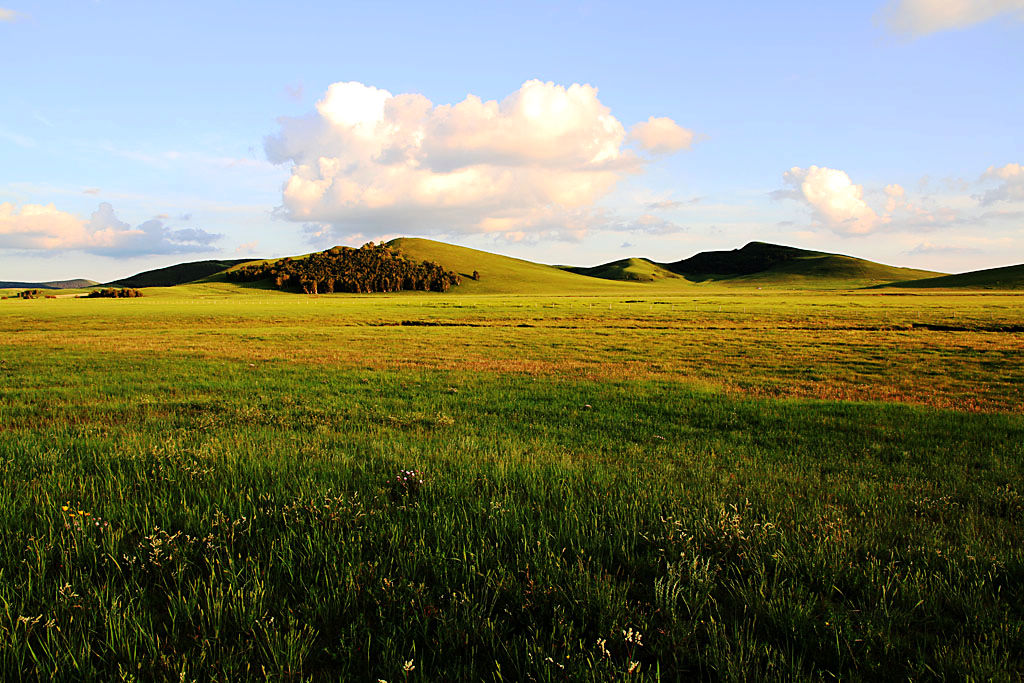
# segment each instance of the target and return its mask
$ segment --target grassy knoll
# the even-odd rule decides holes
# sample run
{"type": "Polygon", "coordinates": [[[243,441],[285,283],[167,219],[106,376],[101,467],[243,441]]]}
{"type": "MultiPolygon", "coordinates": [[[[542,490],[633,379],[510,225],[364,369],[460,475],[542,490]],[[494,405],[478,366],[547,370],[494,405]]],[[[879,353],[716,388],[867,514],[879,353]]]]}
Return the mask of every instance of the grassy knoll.
{"type": "Polygon", "coordinates": [[[463,283],[452,293],[467,294],[562,294],[569,293],[582,295],[606,293],[640,288],[637,283],[617,282],[575,273],[560,268],[430,240],[415,238],[400,238],[387,243],[401,254],[411,259],[433,261],[462,275],[463,283]],[[473,281],[470,277],[475,270],[481,274],[480,281],[473,281]]]}
{"type": "Polygon", "coordinates": [[[206,278],[238,265],[251,261],[253,259],[236,259],[234,260],[209,260],[183,263],[139,273],[132,276],[113,281],[108,284],[124,287],[170,287],[206,278]]]}
{"type": "Polygon", "coordinates": [[[209,282],[118,300],[0,301],[0,535],[0,679],[171,680],[620,680],[653,680],[799,678],[1016,678],[1024,674],[1024,416],[1020,298],[1013,295],[907,295],[706,292],[703,296],[524,297],[428,295],[307,297],[209,282]]]}
{"type": "Polygon", "coordinates": [[[1024,289],[1024,264],[973,271],[965,273],[920,279],[904,282],[892,283],[878,287],[886,286],[921,289],[941,289],[945,288],[960,289],[982,289],[1015,290],[1024,289]]]}
{"type": "Polygon", "coordinates": [[[579,274],[611,280],[621,280],[645,282],[651,282],[663,279],[676,279],[680,276],[644,258],[627,258],[592,267],[577,267],[567,266],[563,269],[579,274]]]}

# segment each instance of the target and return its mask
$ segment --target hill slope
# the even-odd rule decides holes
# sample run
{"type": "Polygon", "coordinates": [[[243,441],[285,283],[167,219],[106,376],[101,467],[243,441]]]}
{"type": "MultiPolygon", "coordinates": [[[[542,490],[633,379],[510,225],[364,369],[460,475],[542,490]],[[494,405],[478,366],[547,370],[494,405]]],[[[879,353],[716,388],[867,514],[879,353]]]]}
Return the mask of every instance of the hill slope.
{"type": "Polygon", "coordinates": [[[646,258],[628,258],[592,267],[584,267],[564,266],[564,270],[583,275],[611,280],[650,282],[667,279],[676,279],[681,277],[646,258]]]}
{"type": "Polygon", "coordinates": [[[990,289],[1024,289],[1024,264],[973,271],[961,274],[949,275],[879,285],[876,287],[927,288],[967,288],[990,289]]]}
{"type": "Polygon", "coordinates": [[[107,283],[108,286],[116,286],[137,288],[142,287],[168,287],[187,283],[208,277],[236,265],[250,261],[255,259],[236,259],[234,260],[209,260],[184,263],[153,270],[143,272],[132,276],[107,283]]]}
{"type": "Polygon", "coordinates": [[[581,275],[560,268],[421,238],[398,238],[386,244],[409,258],[436,262],[445,268],[454,271],[462,276],[462,284],[452,289],[452,293],[488,294],[492,293],[561,294],[596,293],[621,291],[630,284],[581,275]],[[481,279],[475,282],[471,277],[474,271],[479,271],[481,279]]]}
{"type": "Polygon", "coordinates": [[[0,282],[0,289],[74,289],[85,288],[97,285],[96,281],[84,279],[71,279],[37,283],[27,282],[0,282]]]}
{"type": "Polygon", "coordinates": [[[884,283],[911,280],[937,275],[933,272],[889,266],[853,257],[758,242],[752,242],[737,250],[704,252],[678,262],[659,264],[664,268],[689,280],[700,282],[713,281],[725,284],[790,287],[845,288],[861,287],[884,283]]]}

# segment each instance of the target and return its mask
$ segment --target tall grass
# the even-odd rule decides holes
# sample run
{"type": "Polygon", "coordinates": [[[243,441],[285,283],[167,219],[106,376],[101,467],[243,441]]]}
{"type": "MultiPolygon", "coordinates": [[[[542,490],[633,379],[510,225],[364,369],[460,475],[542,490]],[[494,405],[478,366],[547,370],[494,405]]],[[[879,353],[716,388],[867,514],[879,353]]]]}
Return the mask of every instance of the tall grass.
{"type": "Polygon", "coordinates": [[[902,404],[767,399],[702,389],[668,379],[562,379],[557,376],[422,368],[377,369],[122,348],[117,354],[66,344],[45,350],[6,343],[0,373],[0,672],[4,679],[127,680],[618,680],[1021,677],[1024,646],[1024,419],[1019,414],[955,412],[902,404]]]}

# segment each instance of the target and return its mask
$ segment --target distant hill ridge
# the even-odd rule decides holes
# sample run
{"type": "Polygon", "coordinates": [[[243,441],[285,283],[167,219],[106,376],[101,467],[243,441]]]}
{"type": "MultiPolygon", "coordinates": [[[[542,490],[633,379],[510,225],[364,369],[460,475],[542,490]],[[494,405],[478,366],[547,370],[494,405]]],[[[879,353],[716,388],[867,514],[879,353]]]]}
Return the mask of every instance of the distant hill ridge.
{"type": "Polygon", "coordinates": [[[936,276],[936,272],[889,266],[853,257],[755,241],[738,249],[703,252],[679,261],[663,263],[637,258],[620,260],[588,268],[568,268],[574,272],[591,276],[617,280],[660,281],[673,277],[682,278],[694,283],[715,282],[719,284],[825,288],[850,288],[936,276]]]}
{"type": "Polygon", "coordinates": [[[193,282],[219,273],[233,266],[259,259],[236,259],[234,260],[208,260],[184,263],[139,273],[135,275],[106,283],[107,286],[116,286],[137,288],[144,287],[168,287],[193,282]]]}
{"type": "Polygon", "coordinates": [[[941,276],[903,282],[886,283],[875,287],[924,288],[999,289],[1024,289],[1024,264],[973,271],[959,274],[941,276]]]}
{"type": "Polygon", "coordinates": [[[889,282],[910,280],[941,275],[932,271],[890,266],[854,257],[761,242],[751,242],[738,250],[704,252],[674,263],[661,264],[668,270],[695,282],[714,281],[726,284],[792,287],[841,288],[854,288],[889,282]]]}
{"type": "MultiPolygon", "coordinates": [[[[589,267],[547,265],[422,238],[398,238],[386,243],[395,251],[418,262],[428,261],[461,275],[462,284],[452,288],[452,293],[479,294],[608,294],[649,291],[679,291],[705,283],[731,287],[767,287],[794,289],[852,289],[876,287],[1024,289],[1024,264],[953,275],[886,265],[845,255],[754,241],[738,249],[702,252],[678,261],[662,263],[636,256],[589,267]]],[[[227,270],[260,263],[260,259],[222,259],[184,263],[144,272],[111,282],[105,286],[130,287],[168,287],[202,281],[228,283],[227,270]]],[[[43,283],[0,282],[0,287],[28,289],[84,288],[97,285],[92,280],[69,280],[43,283]]],[[[298,255],[292,259],[302,260],[310,255],[298,255]]]]}
{"type": "Polygon", "coordinates": [[[85,288],[97,285],[96,281],[84,279],[73,279],[69,280],[61,280],[45,282],[20,282],[0,281],[0,289],[14,289],[18,288],[31,289],[72,289],[85,288]]]}
{"type": "Polygon", "coordinates": [[[564,270],[587,276],[615,280],[646,282],[651,282],[667,278],[679,278],[677,274],[645,258],[627,258],[592,267],[582,267],[564,266],[564,270]]]}
{"type": "Polygon", "coordinates": [[[741,248],[732,250],[702,252],[677,262],[660,264],[671,272],[687,276],[730,276],[747,275],[768,270],[778,265],[805,259],[822,257],[832,255],[827,253],[806,250],[798,248],[755,241],[749,243],[741,248]]]}

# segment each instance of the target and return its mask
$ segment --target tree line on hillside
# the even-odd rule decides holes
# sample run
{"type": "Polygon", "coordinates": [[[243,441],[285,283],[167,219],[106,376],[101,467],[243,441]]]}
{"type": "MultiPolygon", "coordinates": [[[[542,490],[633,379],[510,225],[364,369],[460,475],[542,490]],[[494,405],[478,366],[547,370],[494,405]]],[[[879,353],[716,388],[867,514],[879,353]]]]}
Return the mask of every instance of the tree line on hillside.
{"type": "Polygon", "coordinates": [[[105,288],[90,291],[86,298],[134,298],[143,296],[143,294],[139,289],[131,288],[105,288]]]}
{"type": "MultiPolygon", "coordinates": [[[[0,297],[4,300],[13,298],[20,299],[36,299],[43,295],[39,289],[27,289],[10,296],[4,296],[0,297]]],[[[55,297],[47,295],[47,298],[55,298],[55,297]]]]}
{"type": "Polygon", "coordinates": [[[239,282],[254,282],[269,279],[276,288],[304,292],[308,294],[343,292],[364,293],[414,290],[444,292],[461,283],[460,276],[436,263],[428,261],[416,262],[393,251],[386,245],[370,242],[359,248],[337,246],[301,259],[284,258],[272,263],[245,265],[226,273],[227,280],[239,282]]]}

